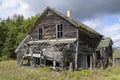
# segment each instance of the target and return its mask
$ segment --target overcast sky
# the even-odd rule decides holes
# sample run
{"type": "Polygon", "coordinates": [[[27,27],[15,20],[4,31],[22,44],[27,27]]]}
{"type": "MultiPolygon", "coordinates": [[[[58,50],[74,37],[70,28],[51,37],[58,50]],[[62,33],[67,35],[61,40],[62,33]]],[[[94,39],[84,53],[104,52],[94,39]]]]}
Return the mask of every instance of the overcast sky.
{"type": "Polygon", "coordinates": [[[74,19],[80,21],[84,23],[90,27],[94,29],[100,33],[108,37],[111,37],[114,42],[114,47],[120,47],[120,0],[0,0],[0,17],[3,18],[7,18],[8,16],[12,16],[14,14],[21,14],[25,16],[23,17],[27,17],[26,18],[34,15],[38,13],[44,12],[42,11],[48,6],[52,8],[54,8],[58,11],[66,15],[67,10],[70,9],[72,10],[73,16],[74,19]]]}

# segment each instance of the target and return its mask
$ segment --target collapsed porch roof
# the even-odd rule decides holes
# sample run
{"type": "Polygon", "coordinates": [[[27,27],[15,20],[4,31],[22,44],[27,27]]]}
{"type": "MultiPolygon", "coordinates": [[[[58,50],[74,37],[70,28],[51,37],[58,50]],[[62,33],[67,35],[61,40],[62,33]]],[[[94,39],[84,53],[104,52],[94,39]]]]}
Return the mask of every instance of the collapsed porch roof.
{"type": "Polygon", "coordinates": [[[106,37],[108,38],[103,38],[100,42],[97,48],[98,49],[104,47],[108,47],[108,46],[113,44],[112,40],[110,39],[112,38],[106,37]]]}
{"type": "Polygon", "coordinates": [[[56,39],[44,40],[32,41],[30,41],[26,44],[43,44],[44,43],[56,45],[54,44],[65,44],[72,43],[77,40],[75,39],[77,38],[71,38],[69,39],[56,39]]]}

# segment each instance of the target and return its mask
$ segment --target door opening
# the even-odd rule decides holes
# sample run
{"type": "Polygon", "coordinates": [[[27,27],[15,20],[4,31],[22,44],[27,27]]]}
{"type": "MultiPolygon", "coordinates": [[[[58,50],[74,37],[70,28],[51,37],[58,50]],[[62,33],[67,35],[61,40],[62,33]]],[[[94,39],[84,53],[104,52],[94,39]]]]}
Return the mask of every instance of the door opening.
{"type": "Polygon", "coordinates": [[[87,68],[90,68],[90,55],[88,55],[87,58],[87,68]]]}

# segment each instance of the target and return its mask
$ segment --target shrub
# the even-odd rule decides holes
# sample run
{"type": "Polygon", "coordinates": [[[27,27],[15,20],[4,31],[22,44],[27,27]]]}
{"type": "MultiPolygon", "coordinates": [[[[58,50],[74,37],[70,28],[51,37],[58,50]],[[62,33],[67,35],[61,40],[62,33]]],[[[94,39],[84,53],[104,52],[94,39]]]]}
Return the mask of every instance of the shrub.
{"type": "Polygon", "coordinates": [[[51,68],[47,66],[44,66],[43,70],[44,69],[46,71],[51,71],[51,68]]]}

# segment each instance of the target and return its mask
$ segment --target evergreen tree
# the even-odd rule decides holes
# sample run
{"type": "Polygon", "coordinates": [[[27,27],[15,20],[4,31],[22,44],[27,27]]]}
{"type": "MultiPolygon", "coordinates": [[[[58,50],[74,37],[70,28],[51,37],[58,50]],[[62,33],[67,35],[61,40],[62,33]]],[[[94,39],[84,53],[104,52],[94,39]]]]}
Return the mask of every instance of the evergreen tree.
{"type": "Polygon", "coordinates": [[[16,15],[16,14],[11,18],[9,18],[9,17],[5,20],[0,19],[0,57],[4,58],[2,59],[16,58],[16,56],[15,52],[14,52],[17,47],[27,34],[35,22],[39,17],[41,15],[37,14],[36,16],[31,17],[27,19],[23,19],[25,18],[21,15],[16,15]]]}
{"type": "Polygon", "coordinates": [[[4,21],[0,21],[0,58],[2,55],[2,50],[4,47],[4,45],[7,34],[6,31],[7,33],[7,28],[4,21]]]}

